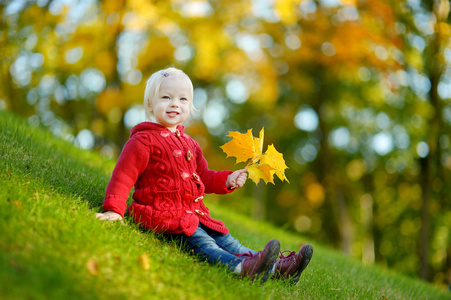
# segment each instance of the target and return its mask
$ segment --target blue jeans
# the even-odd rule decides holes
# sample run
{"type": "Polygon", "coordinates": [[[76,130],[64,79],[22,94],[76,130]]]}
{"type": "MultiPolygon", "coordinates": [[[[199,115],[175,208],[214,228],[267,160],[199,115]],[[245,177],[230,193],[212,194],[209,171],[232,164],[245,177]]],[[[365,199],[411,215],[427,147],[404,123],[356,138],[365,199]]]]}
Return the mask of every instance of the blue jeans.
{"type": "Polygon", "coordinates": [[[241,262],[242,258],[234,255],[236,253],[242,253],[251,251],[253,253],[257,253],[257,252],[244,246],[236,239],[229,234],[224,235],[205,226],[200,223],[195,232],[191,237],[184,234],[178,234],[172,235],[172,238],[182,241],[185,247],[189,250],[193,250],[194,254],[198,255],[207,261],[212,264],[218,263],[226,265],[230,271],[233,271],[237,265],[241,262]]]}

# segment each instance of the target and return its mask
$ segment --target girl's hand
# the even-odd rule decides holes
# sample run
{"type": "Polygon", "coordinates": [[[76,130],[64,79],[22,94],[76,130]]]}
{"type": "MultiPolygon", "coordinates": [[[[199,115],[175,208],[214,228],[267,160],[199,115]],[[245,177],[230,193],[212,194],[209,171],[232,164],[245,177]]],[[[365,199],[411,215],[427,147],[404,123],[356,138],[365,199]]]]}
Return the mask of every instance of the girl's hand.
{"type": "Polygon", "coordinates": [[[227,188],[231,189],[240,188],[243,186],[246,181],[248,176],[247,171],[247,169],[240,169],[242,170],[238,170],[232,173],[228,176],[226,184],[227,188]]]}
{"type": "Polygon", "coordinates": [[[104,220],[113,221],[120,220],[123,225],[124,223],[122,219],[122,216],[112,211],[107,211],[103,213],[96,213],[95,216],[100,220],[104,220]]]}

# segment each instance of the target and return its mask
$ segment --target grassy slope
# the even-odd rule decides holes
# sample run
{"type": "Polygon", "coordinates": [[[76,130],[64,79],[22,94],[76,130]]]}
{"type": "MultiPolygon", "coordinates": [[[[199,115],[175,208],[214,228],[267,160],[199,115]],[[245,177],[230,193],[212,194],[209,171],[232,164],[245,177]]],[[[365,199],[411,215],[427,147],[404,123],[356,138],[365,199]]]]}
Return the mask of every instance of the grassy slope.
{"type": "MultiPolygon", "coordinates": [[[[142,231],[127,220],[125,225],[97,221],[93,215],[100,209],[106,185],[115,163],[105,161],[95,154],[78,150],[68,143],[54,138],[46,131],[31,128],[20,119],[0,111],[0,299],[130,299],[190,299],[384,299],[451,299],[451,293],[437,289],[423,282],[407,278],[376,267],[369,267],[313,242],[314,258],[302,276],[298,285],[293,286],[285,282],[269,281],[263,286],[240,279],[218,266],[210,266],[182,251],[176,245],[165,242],[153,235],[142,231]]],[[[250,247],[261,249],[270,238],[279,238],[284,249],[298,249],[302,238],[264,223],[258,222],[214,204],[210,206],[213,216],[226,222],[234,235],[250,247]]]]}

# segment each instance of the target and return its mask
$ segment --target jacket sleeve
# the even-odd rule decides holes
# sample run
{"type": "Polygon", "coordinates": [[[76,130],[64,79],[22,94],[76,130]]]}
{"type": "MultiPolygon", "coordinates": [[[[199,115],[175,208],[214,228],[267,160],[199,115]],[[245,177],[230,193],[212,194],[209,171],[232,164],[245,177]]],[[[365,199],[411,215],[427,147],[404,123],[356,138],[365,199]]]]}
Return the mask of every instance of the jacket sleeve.
{"type": "Polygon", "coordinates": [[[226,183],[228,176],[233,171],[217,171],[208,169],[208,164],[198,143],[194,141],[195,153],[196,153],[197,173],[200,177],[205,187],[205,193],[225,194],[233,192],[235,190],[227,189],[226,183]]]}
{"type": "Polygon", "coordinates": [[[124,146],[113,171],[112,176],[107,186],[103,209],[107,211],[113,211],[123,216],[127,208],[127,200],[132,187],[134,186],[138,178],[146,168],[149,160],[150,144],[149,137],[145,134],[141,134],[137,133],[129,139],[124,146]]]}

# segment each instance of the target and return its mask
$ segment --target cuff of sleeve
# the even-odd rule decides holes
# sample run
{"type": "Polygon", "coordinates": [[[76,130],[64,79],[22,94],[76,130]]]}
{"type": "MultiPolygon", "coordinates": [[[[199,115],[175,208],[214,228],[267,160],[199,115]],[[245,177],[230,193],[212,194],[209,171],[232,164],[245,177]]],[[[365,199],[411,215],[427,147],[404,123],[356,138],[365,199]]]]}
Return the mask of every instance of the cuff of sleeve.
{"type": "Polygon", "coordinates": [[[127,207],[126,199],[124,199],[121,197],[113,195],[108,195],[110,196],[106,196],[104,201],[103,208],[106,211],[113,211],[119,214],[123,217],[126,211],[127,207]]]}
{"type": "Polygon", "coordinates": [[[219,194],[225,194],[230,193],[234,191],[233,189],[228,189],[226,185],[227,179],[230,174],[234,172],[231,171],[219,171],[215,174],[214,181],[214,188],[213,186],[214,193],[219,194]]]}

